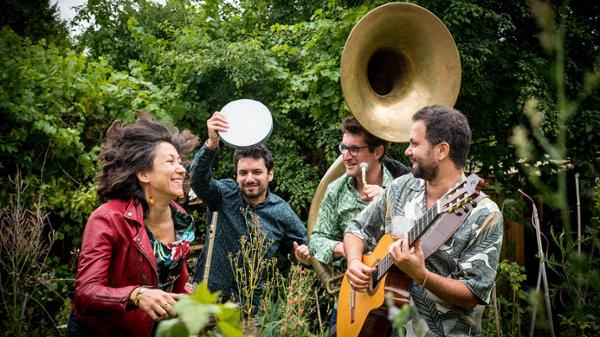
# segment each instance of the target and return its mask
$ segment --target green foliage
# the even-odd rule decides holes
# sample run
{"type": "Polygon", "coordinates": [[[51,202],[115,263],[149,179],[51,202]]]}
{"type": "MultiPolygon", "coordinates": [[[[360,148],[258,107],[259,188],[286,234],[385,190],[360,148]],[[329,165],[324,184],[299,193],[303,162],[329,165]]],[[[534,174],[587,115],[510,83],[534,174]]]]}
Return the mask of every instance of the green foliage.
{"type": "MultiPolygon", "coordinates": [[[[346,10],[334,2],[327,3],[315,2],[315,11],[306,16],[307,21],[293,22],[292,18],[299,19],[291,9],[295,6],[303,7],[304,14],[310,6],[256,1],[244,1],[241,7],[211,2],[199,7],[183,1],[167,3],[160,20],[152,22],[151,18],[156,18],[156,5],[142,2],[134,9],[129,2],[116,3],[99,1],[89,5],[80,12],[82,18],[97,18],[98,25],[90,28],[81,39],[83,45],[91,49],[91,55],[102,56],[119,69],[125,69],[153,83],[159,83],[177,93],[181,103],[170,107],[169,116],[182,127],[192,127],[203,136],[205,132],[204,123],[211,113],[233,99],[244,97],[257,99],[266,103],[274,114],[275,129],[269,143],[276,156],[276,175],[275,190],[289,200],[294,209],[305,215],[320,175],[336,157],[334,146],[338,137],[336,126],[345,112],[339,90],[338,61],[345,39],[351,28],[367,8],[346,10]],[[273,15],[289,19],[270,25],[264,22],[273,19],[273,15]],[[125,50],[119,47],[120,40],[137,47],[125,50]],[[116,42],[104,43],[106,36],[118,37],[116,42]],[[180,11],[176,19],[171,13],[175,7],[180,11]],[[304,136],[307,132],[316,134],[314,139],[304,136]]],[[[227,162],[218,174],[231,177],[231,167],[227,162]]]]}
{"type": "Polygon", "coordinates": [[[182,295],[178,300],[174,307],[178,315],[177,318],[167,320],[160,323],[156,332],[157,337],[186,337],[199,332],[206,327],[210,320],[211,316],[215,318],[217,326],[224,336],[233,337],[239,337],[243,336],[238,326],[240,317],[239,308],[234,304],[229,302],[224,304],[217,304],[219,293],[211,293],[206,282],[201,282],[192,295],[182,295]]]}
{"type": "Polygon", "coordinates": [[[498,266],[498,272],[496,282],[497,304],[484,312],[484,319],[482,329],[482,336],[496,336],[496,331],[498,327],[496,324],[496,317],[499,317],[499,327],[506,336],[519,336],[526,335],[522,332],[528,328],[529,318],[531,308],[528,295],[524,288],[524,282],[526,281],[525,268],[514,262],[501,261],[498,266]]]}
{"type": "MultiPolygon", "coordinates": [[[[0,64],[3,69],[0,91],[0,108],[4,122],[0,127],[0,155],[3,159],[0,165],[0,183],[8,187],[7,179],[20,167],[25,181],[32,187],[25,193],[36,193],[40,190],[46,197],[41,202],[59,220],[59,239],[66,237],[77,245],[86,218],[97,205],[92,179],[98,169],[97,158],[100,143],[107,126],[117,118],[132,120],[135,111],[144,108],[165,119],[171,118],[167,111],[178,104],[178,93],[166,87],[160,87],[137,76],[115,71],[103,59],[91,60],[84,55],[42,42],[33,45],[28,39],[20,38],[9,30],[1,30],[0,35],[0,64]]],[[[8,190],[1,190],[0,200],[4,205],[8,197],[8,190]]]]}
{"type": "MultiPolygon", "coordinates": [[[[409,316],[410,306],[406,304],[399,308],[394,305],[392,300],[390,296],[386,296],[386,302],[389,311],[388,316],[392,323],[393,330],[398,332],[399,337],[403,337],[406,335],[406,331],[405,326],[409,316]]],[[[423,331],[418,331],[415,336],[423,336],[425,332],[423,331]]]]}
{"type": "Polygon", "coordinates": [[[46,39],[58,43],[68,45],[67,39],[68,35],[66,23],[60,20],[58,6],[55,1],[43,0],[31,0],[27,1],[13,0],[5,0],[0,3],[0,28],[9,27],[19,35],[23,37],[28,37],[35,41],[42,39],[46,39]]]}
{"type": "MultiPolygon", "coordinates": [[[[265,302],[269,302],[276,286],[271,284],[264,285],[265,281],[273,278],[276,265],[276,258],[267,259],[266,255],[273,242],[264,235],[259,218],[256,214],[251,211],[247,210],[243,214],[246,222],[246,226],[248,235],[239,237],[240,250],[236,252],[230,252],[228,256],[233,274],[236,288],[239,293],[239,299],[242,315],[245,322],[250,321],[257,311],[265,302]]],[[[244,328],[245,332],[252,331],[255,329],[255,322],[251,320],[250,324],[245,324],[244,328]]]]}
{"type": "Polygon", "coordinates": [[[39,202],[25,199],[22,193],[27,187],[17,174],[14,183],[15,189],[7,206],[0,208],[0,314],[4,318],[0,324],[3,336],[42,336],[50,330],[55,330],[57,325],[52,314],[47,310],[51,307],[56,307],[55,300],[59,300],[58,307],[65,301],[63,284],[55,278],[55,274],[50,267],[48,256],[56,235],[52,228],[48,229],[48,215],[39,202]]]}
{"type": "Polygon", "coordinates": [[[292,265],[287,272],[282,269],[276,258],[265,259],[265,255],[272,244],[264,235],[259,219],[253,212],[246,212],[245,216],[248,228],[248,235],[240,237],[240,250],[229,257],[233,272],[236,287],[239,295],[236,299],[239,303],[242,321],[242,328],[244,335],[259,336],[307,336],[312,335],[309,331],[324,330],[322,322],[315,324],[314,317],[320,309],[316,305],[318,293],[319,283],[315,273],[299,265],[292,265]]]}
{"type": "MultiPolygon", "coordinates": [[[[599,324],[592,311],[596,308],[599,294],[597,284],[600,276],[597,272],[600,260],[596,257],[597,231],[595,223],[589,234],[583,233],[583,239],[575,238],[571,229],[566,171],[575,164],[585,170],[590,167],[580,166],[579,158],[570,157],[567,133],[570,121],[576,118],[578,109],[596,88],[600,79],[599,56],[593,69],[584,75],[584,83],[576,86],[576,81],[569,80],[569,64],[566,60],[566,32],[569,20],[578,19],[576,15],[571,14],[571,8],[563,4],[557,11],[548,3],[540,1],[531,1],[530,5],[541,31],[539,35],[540,41],[546,52],[554,57],[551,69],[556,93],[556,102],[544,105],[539,103],[544,100],[533,96],[529,98],[524,108],[524,113],[528,119],[531,127],[515,126],[512,141],[530,182],[540,193],[545,203],[556,209],[560,214],[561,226],[550,227],[550,233],[557,252],[546,257],[539,255],[539,259],[546,258],[549,265],[556,274],[560,281],[551,285],[555,303],[561,303],[561,309],[558,314],[561,334],[565,336],[588,336],[597,331],[599,324]],[[549,115],[554,125],[554,133],[543,132],[549,115]],[[542,172],[544,163],[550,168],[549,172],[542,172]],[[556,178],[549,181],[545,180],[549,173],[556,178]]],[[[582,73],[579,68],[575,73],[582,73]]],[[[587,111],[584,116],[589,117],[587,111]]]]}
{"type": "MultiPolygon", "coordinates": [[[[558,234],[552,231],[551,236],[558,249],[558,254],[548,256],[548,264],[558,275],[559,281],[552,285],[553,296],[554,300],[564,306],[564,312],[558,313],[560,329],[563,336],[592,336],[600,327],[596,314],[598,301],[600,301],[600,273],[598,269],[600,262],[598,255],[598,249],[600,245],[598,238],[598,232],[600,228],[600,223],[596,220],[591,224],[588,237],[584,237],[580,242],[568,238],[564,233],[558,234]],[[581,253],[577,253],[578,243],[581,247],[581,253]]],[[[600,185],[596,186],[594,201],[597,207],[600,185]]],[[[594,208],[594,213],[598,213],[600,209],[594,208]]]]}
{"type": "Polygon", "coordinates": [[[259,323],[262,328],[259,335],[263,337],[278,336],[296,336],[301,337],[317,335],[326,333],[327,321],[320,320],[319,312],[319,289],[322,297],[323,292],[316,274],[313,270],[306,269],[297,264],[292,266],[286,274],[274,269],[273,277],[276,281],[271,285],[276,285],[275,296],[271,296],[260,318],[259,323]]]}
{"type": "Polygon", "coordinates": [[[265,236],[258,217],[253,212],[246,212],[245,217],[247,225],[248,235],[240,237],[240,250],[234,254],[229,255],[238,294],[236,298],[240,307],[242,331],[248,336],[312,336],[311,331],[319,331],[323,333],[325,329],[323,322],[320,318],[319,298],[319,288],[322,296],[323,292],[315,272],[306,269],[298,264],[292,265],[287,271],[278,264],[276,258],[264,259],[272,243],[265,236]],[[315,320],[316,315],[319,319],[315,320]]]}

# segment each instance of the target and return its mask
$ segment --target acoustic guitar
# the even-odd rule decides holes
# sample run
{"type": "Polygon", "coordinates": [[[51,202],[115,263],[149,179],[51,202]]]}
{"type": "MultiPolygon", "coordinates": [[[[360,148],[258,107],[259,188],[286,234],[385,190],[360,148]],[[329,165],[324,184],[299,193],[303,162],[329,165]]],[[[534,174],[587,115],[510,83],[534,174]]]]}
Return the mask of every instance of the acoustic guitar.
{"type": "MultiPolygon", "coordinates": [[[[390,329],[390,323],[387,317],[387,308],[383,306],[386,293],[390,293],[395,305],[399,307],[409,302],[409,291],[412,280],[398,268],[396,267],[388,253],[388,248],[395,241],[390,234],[384,234],[372,252],[362,256],[362,263],[377,269],[371,276],[368,291],[360,293],[353,290],[345,273],[339,293],[337,317],[337,335],[341,337],[372,336],[384,336],[390,329]]],[[[475,174],[471,174],[467,179],[459,183],[440,198],[414,225],[406,234],[410,247],[427,232],[427,237],[435,236],[437,232],[435,226],[448,226],[448,221],[437,221],[441,215],[450,213],[460,216],[449,217],[461,221],[470,210],[476,206],[474,201],[479,195],[483,181],[475,174]]],[[[448,236],[452,234],[441,230],[448,236]]],[[[441,241],[438,237],[432,240],[441,241]]],[[[457,228],[457,222],[453,228],[457,228]]]]}

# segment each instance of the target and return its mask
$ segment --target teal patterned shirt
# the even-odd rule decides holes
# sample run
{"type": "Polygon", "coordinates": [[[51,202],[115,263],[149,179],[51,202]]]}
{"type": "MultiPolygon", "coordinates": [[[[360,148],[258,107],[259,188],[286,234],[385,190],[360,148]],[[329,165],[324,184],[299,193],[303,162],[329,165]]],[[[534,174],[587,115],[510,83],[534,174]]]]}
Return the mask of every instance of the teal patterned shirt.
{"type": "Polygon", "coordinates": [[[159,288],[171,293],[173,284],[181,272],[184,263],[186,263],[186,257],[191,253],[190,244],[195,238],[195,225],[191,215],[181,212],[174,207],[170,206],[174,227],[176,241],[165,244],[155,238],[153,234],[146,225],[146,228],[154,253],[157,263],[157,267],[159,279],[159,288]]]}
{"type": "MultiPolygon", "coordinates": [[[[236,254],[241,250],[240,237],[249,235],[247,220],[250,214],[256,215],[260,222],[261,228],[265,233],[266,240],[270,243],[268,250],[263,258],[266,260],[281,253],[284,257],[289,254],[293,256],[293,243],[305,244],[307,235],[305,226],[291,208],[288,203],[274,193],[268,192],[265,201],[255,206],[248,205],[243,197],[237,182],[231,179],[223,179],[217,180],[212,178],[212,166],[218,151],[209,149],[204,144],[196,154],[189,171],[191,172],[191,186],[193,190],[207,205],[207,223],[211,223],[213,211],[218,211],[217,227],[215,233],[208,286],[212,292],[221,291],[221,299],[227,299],[232,295],[237,301],[239,293],[236,284],[229,254],[236,254]]],[[[208,252],[204,250],[201,257],[197,262],[194,274],[194,282],[202,281],[208,252]]]]}
{"type": "MultiPolygon", "coordinates": [[[[345,174],[329,184],[320,207],[317,221],[311,235],[311,239],[309,243],[310,254],[316,259],[326,264],[331,264],[333,261],[333,251],[336,245],[342,241],[347,222],[368,205],[360,199],[360,195],[354,185],[353,178],[345,174]]],[[[391,173],[382,164],[383,174],[383,187],[388,186],[393,180],[391,173]]]]}
{"type": "MultiPolygon", "coordinates": [[[[478,335],[484,306],[489,303],[492,289],[495,280],[503,233],[503,221],[501,213],[496,204],[488,198],[483,198],[457,229],[453,236],[425,260],[426,267],[431,272],[464,282],[465,286],[479,299],[480,303],[472,310],[465,310],[445,301],[413,282],[410,291],[410,307],[406,331],[406,336],[421,336],[423,331],[425,337],[440,336],[465,336],[478,335]]],[[[362,211],[358,216],[349,222],[346,232],[351,233],[363,239],[367,250],[372,250],[384,233],[398,234],[407,232],[426,211],[424,180],[415,178],[412,174],[407,174],[393,181],[385,192],[385,196],[379,198],[362,211]]]]}

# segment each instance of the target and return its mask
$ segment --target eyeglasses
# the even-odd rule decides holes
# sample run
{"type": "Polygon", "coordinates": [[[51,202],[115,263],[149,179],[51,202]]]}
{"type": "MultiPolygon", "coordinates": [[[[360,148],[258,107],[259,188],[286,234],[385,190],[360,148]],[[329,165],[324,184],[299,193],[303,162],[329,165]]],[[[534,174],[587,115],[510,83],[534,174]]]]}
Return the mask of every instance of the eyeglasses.
{"type": "Polygon", "coordinates": [[[347,146],[341,143],[338,146],[339,151],[343,154],[347,151],[349,152],[352,157],[359,155],[360,149],[367,148],[368,146],[369,145],[361,146],[351,146],[347,147],[347,146]]]}

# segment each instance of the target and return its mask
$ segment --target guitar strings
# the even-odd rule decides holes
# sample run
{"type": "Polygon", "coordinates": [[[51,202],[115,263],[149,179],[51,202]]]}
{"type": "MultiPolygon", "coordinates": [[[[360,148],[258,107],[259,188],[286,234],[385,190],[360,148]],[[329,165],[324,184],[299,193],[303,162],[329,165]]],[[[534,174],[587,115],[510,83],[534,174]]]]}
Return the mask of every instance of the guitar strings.
{"type": "MultiPolygon", "coordinates": [[[[414,242],[418,239],[431,222],[438,216],[438,206],[436,202],[431,208],[426,211],[425,215],[418,219],[413,227],[409,230],[408,235],[409,246],[412,246],[414,242]]],[[[379,263],[375,266],[376,270],[371,277],[371,282],[374,288],[376,285],[383,277],[386,274],[393,264],[392,260],[388,253],[381,259],[379,263]]]]}

